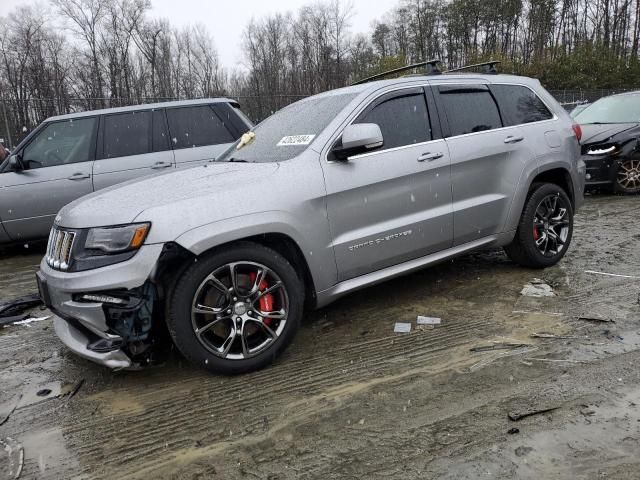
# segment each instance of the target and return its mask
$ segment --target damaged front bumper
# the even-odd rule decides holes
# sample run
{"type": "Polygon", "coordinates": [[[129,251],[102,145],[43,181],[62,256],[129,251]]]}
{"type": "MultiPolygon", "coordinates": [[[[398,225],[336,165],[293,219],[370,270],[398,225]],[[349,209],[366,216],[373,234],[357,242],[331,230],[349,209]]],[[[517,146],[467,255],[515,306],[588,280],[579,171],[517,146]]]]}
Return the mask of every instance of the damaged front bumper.
{"type": "Polygon", "coordinates": [[[583,155],[582,158],[586,166],[586,188],[612,185],[615,181],[616,173],[620,164],[620,159],[614,158],[608,155],[595,156],[587,155],[583,155]]]}
{"type": "Polygon", "coordinates": [[[56,317],[54,324],[56,333],[65,345],[80,356],[110,368],[118,369],[139,367],[142,363],[148,363],[152,336],[154,306],[157,302],[156,288],[148,279],[157,264],[163,245],[145,245],[130,260],[100,268],[78,272],[65,272],[53,269],[43,259],[37,277],[41,295],[45,303],[56,317]]]}

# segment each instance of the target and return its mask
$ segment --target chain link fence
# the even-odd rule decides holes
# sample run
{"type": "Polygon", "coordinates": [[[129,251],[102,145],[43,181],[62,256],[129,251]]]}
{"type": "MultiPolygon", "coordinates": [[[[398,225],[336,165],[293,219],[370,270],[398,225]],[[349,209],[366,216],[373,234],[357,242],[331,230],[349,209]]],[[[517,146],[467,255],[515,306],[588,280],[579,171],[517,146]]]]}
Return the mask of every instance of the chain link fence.
{"type": "Polygon", "coordinates": [[[555,90],[551,89],[549,91],[566,110],[571,111],[575,106],[587,103],[591,103],[601,98],[619,93],[623,93],[629,91],[634,91],[631,89],[569,89],[555,90]]]}
{"type": "MultiPolygon", "coordinates": [[[[51,116],[105,108],[112,108],[124,106],[182,100],[187,98],[169,97],[108,98],[31,98],[18,105],[4,96],[0,98],[0,140],[8,148],[13,148],[34,128],[43,120],[51,116]]],[[[279,109],[289,104],[306,97],[306,94],[276,94],[274,95],[243,95],[237,96],[231,95],[227,97],[238,101],[246,115],[255,122],[259,122],[279,109]]],[[[575,106],[586,103],[590,103],[600,98],[630,90],[598,89],[566,89],[562,90],[548,90],[566,110],[571,111],[575,106]]]]}

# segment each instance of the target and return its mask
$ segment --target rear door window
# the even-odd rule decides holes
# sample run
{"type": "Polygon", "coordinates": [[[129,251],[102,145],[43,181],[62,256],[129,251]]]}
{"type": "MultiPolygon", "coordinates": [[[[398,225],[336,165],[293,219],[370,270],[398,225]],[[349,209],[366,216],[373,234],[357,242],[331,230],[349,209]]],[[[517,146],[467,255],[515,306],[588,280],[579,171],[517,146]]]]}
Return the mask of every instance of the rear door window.
{"type": "Polygon", "coordinates": [[[384,142],[382,149],[387,149],[429,141],[432,137],[425,98],[422,89],[412,89],[404,91],[386,94],[369,106],[357,119],[354,123],[374,123],[380,126],[384,142]]]}
{"type": "Polygon", "coordinates": [[[104,158],[112,158],[144,154],[151,152],[151,111],[142,111],[140,112],[135,112],[107,115],[104,117],[103,140],[103,146],[104,158]]]}
{"type": "Polygon", "coordinates": [[[450,130],[450,135],[454,136],[484,131],[503,127],[502,120],[496,103],[488,88],[484,86],[440,86],[438,90],[441,101],[446,113],[450,130]]]}
{"type": "Polygon", "coordinates": [[[495,96],[505,117],[505,124],[511,126],[547,120],[553,118],[553,116],[542,100],[530,89],[524,86],[518,85],[503,85],[495,84],[490,87],[495,96]]]}
{"type": "Polygon", "coordinates": [[[201,105],[197,106],[166,109],[171,137],[171,141],[174,149],[179,149],[221,144],[233,142],[236,138],[231,132],[226,124],[209,105],[201,105]]]}
{"type": "Polygon", "coordinates": [[[95,131],[97,121],[96,117],[90,117],[57,122],[46,125],[25,148],[22,153],[23,160],[29,169],[40,168],[89,161],[94,159],[95,131]]]}

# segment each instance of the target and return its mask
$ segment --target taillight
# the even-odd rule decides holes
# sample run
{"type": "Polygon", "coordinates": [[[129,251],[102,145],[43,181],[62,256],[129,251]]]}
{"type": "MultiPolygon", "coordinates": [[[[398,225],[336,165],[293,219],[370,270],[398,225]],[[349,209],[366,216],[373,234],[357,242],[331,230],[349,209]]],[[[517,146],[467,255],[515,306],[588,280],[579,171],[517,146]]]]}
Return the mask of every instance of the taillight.
{"type": "Polygon", "coordinates": [[[582,137],[582,130],[580,125],[579,124],[576,124],[572,125],[572,128],[576,137],[578,141],[580,141],[582,137]]]}

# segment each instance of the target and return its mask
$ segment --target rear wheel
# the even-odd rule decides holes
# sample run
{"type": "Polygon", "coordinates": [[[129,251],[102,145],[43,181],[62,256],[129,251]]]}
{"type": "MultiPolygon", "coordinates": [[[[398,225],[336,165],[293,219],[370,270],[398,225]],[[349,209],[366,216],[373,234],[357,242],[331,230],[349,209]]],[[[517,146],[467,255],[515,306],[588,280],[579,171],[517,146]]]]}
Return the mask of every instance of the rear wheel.
{"type": "Polygon", "coordinates": [[[627,159],[620,163],[616,176],[616,180],[614,186],[616,192],[630,194],[640,193],[640,160],[636,159],[627,159]]]}
{"type": "Polygon", "coordinates": [[[505,247],[506,254],[513,260],[521,265],[532,268],[542,268],[554,265],[565,255],[571,241],[573,228],[573,209],[569,198],[565,191],[557,185],[548,183],[533,185],[524,208],[516,234],[512,243],[505,247]]]}
{"type": "Polygon", "coordinates": [[[185,357],[211,371],[228,374],[240,373],[258,369],[270,364],[292,340],[302,317],[304,298],[302,283],[290,263],[274,251],[258,244],[244,242],[230,248],[198,259],[180,278],[172,296],[168,322],[170,332],[174,342],[185,357]]]}

